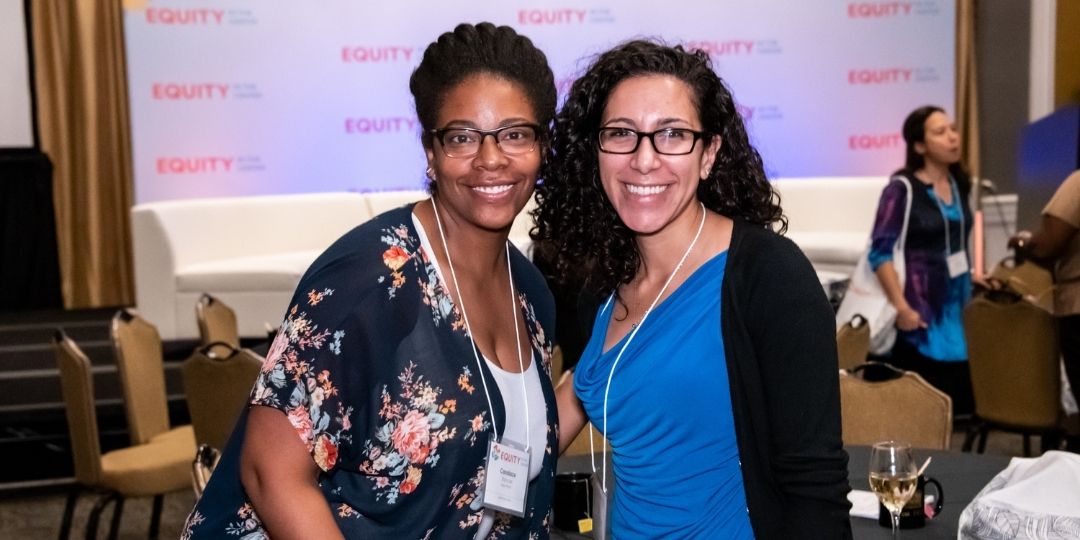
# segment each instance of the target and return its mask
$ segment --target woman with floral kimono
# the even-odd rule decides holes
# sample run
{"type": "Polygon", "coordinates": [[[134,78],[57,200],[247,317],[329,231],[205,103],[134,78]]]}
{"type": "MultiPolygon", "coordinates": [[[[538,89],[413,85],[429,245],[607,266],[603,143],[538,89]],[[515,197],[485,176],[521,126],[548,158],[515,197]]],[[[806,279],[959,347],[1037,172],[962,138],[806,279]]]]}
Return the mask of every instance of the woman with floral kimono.
{"type": "Polygon", "coordinates": [[[544,54],[510,27],[462,24],[430,45],[410,81],[427,157],[430,199],[384,213],[352,230],[327,249],[303,276],[240,421],[205,492],[188,519],[183,538],[546,538],[553,483],[557,429],[550,369],[554,306],[542,276],[507,239],[511,225],[532,195],[544,156],[556,99],[553,77],[544,54]],[[525,463],[522,502],[498,504],[487,478],[489,451],[512,446],[525,463]]]}

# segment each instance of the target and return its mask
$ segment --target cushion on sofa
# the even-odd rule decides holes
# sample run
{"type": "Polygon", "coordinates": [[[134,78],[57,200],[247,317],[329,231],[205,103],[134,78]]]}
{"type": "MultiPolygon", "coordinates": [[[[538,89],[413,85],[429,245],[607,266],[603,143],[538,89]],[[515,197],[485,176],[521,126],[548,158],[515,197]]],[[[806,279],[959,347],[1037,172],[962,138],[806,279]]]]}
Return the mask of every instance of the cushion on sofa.
{"type": "Polygon", "coordinates": [[[830,262],[845,262],[856,260],[867,247],[868,233],[854,232],[818,232],[794,231],[787,234],[790,239],[795,242],[811,261],[830,262]]]}
{"type": "Polygon", "coordinates": [[[858,258],[866,249],[881,192],[888,181],[888,176],[874,177],[826,177],[777,179],[772,183],[780,195],[780,203],[788,222],[787,236],[798,245],[817,270],[839,272],[847,275],[852,271],[858,258]]]}
{"type": "Polygon", "coordinates": [[[290,292],[295,288],[302,275],[321,252],[321,250],[307,250],[268,255],[237,257],[190,264],[177,269],[177,290],[191,292],[255,291],[282,290],[290,292]]]}

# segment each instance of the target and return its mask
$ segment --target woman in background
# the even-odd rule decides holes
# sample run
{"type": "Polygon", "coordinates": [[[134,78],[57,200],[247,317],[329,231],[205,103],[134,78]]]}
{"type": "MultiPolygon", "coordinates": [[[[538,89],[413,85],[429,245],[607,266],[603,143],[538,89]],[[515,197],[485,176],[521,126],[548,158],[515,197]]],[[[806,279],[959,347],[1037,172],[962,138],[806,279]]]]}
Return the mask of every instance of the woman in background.
{"type": "MultiPolygon", "coordinates": [[[[850,538],[846,452],[842,448],[833,313],[810,264],[794,244],[771,230],[785,225],[776,195],[766,178],[759,154],[750,144],[731,95],[703,52],[634,40],[605,53],[577,80],[556,120],[552,170],[538,189],[537,240],[550,249],[556,274],[566,281],[581,277],[606,299],[595,319],[592,335],[572,376],[558,387],[560,449],[565,449],[590,419],[612,445],[615,493],[610,526],[614,538],[850,538]]],[[[609,485],[606,468],[596,473],[609,485]]]]}
{"type": "Polygon", "coordinates": [[[961,152],[960,137],[952,121],[940,107],[925,106],[912,111],[904,121],[902,132],[906,145],[905,166],[897,171],[881,195],[874,224],[869,260],[891,304],[896,308],[898,335],[889,361],[900,368],[917,372],[931,384],[952,396],[954,415],[972,414],[974,408],[962,318],[963,307],[970,299],[972,287],[967,244],[972,225],[972,216],[968,201],[971,181],[960,165],[961,152]],[[904,284],[902,288],[893,263],[894,249],[903,225],[906,201],[911,196],[911,208],[904,248],[904,284]]]}
{"type": "Polygon", "coordinates": [[[507,239],[511,225],[532,194],[542,163],[556,98],[553,76],[543,53],[508,26],[462,24],[430,45],[410,81],[423,134],[432,199],[391,210],[352,230],[327,249],[305,274],[253,390],[250,403],[204,493],[187,521],[183,538],[546,538],[555,464],[556,416],[549,371],[554,307],[541,275],[507,239]],[[517,456],[526,464],[516,478],[526,483],[522,497],[499,511],[485,500],[485,479],[501,475],[486,475],[489,440],[520,443],[517,456]]]}

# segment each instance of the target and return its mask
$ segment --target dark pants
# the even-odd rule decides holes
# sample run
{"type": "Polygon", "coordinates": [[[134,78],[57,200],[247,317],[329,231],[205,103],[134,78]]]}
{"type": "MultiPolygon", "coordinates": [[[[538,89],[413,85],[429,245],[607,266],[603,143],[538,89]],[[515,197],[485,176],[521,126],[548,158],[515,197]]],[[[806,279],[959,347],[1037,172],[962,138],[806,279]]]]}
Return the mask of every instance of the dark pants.
{"type": "Polygon", "coordinates": [[[968,361],[940,361],[926,357],[913,346],[899,337],[892,351],[892,355],[888,362],[899,368],[918,373],[931,385],[947,394],[951,397],[953,405],[953,415],[971,415],[974,411],[974,402],[968,361]]]}

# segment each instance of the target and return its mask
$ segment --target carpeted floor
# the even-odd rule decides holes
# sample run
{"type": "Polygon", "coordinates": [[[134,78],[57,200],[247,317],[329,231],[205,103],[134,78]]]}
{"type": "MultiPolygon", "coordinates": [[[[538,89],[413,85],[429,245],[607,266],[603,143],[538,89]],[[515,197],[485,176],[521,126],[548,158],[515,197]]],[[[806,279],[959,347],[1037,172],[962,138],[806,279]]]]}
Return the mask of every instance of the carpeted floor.
{"type": "MultiPolygon", "coordinates": [[[[54,539],[58,534],[66,500],[66,493],[63,489],[47,490],[38,489],[31,492],[0,492],[0,538],[25,540],[54,539]]],[[[179,537],[185,519],[194,503],[194,493],[188,489],[167,495],[164,500],[160,539],[174,539],[179,537]]],[[[125,502],[120,527],[119,539],[146,539],[149,529],[152,498],[129,500],[125,502]]],[[[71,538],[83,538],[89,514],[98,496],[91,492],[80,497],[74,517],[71,538]]],[[[112,509],[110,505],[103,514],[99,528],[99,538],[107,538],[112,509]]]]}

